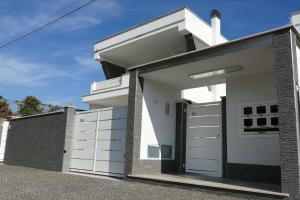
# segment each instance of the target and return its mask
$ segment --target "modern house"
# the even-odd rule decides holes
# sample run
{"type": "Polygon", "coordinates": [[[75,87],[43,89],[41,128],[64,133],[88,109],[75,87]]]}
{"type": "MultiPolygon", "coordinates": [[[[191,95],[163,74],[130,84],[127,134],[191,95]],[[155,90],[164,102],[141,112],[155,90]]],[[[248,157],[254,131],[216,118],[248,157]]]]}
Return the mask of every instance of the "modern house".
{"type": "Polygon", "coordinates": [[[71,171],[129,177],[171,180],[164,174],[176,174],[187,175],[197,180],[212,177],[214,181],[222,178],[226,180],[242,180],[248,182],[275,184],[281,187],[276,191],[236,189],[246,192],[254,192],[289,199],[300,199],[299,87],[300,68],[300,13],[292,13],[291,24],[235,40],[229,42],[221,33],[221,14],[216,10],[211,11],[211,24],[206,22],[188,8],[182,8],[169,13],[96,42],[94,46],[94,56],[101,64],[107,80],[92,83],[90,93],[82,98],[89,105],[90,111],[76,113],[76,122],[72,148],[71,171]]]}

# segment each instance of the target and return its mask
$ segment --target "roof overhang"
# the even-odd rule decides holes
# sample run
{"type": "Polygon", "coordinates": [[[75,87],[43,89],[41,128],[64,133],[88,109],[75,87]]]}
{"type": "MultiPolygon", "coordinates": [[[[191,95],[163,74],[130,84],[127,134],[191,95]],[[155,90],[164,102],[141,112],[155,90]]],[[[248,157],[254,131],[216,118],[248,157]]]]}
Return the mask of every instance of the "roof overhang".
{"type": "Polygon", "coordinates": [[[151,62],[138,65],[129,68],[128,70],[139,70],[139,73],[143,73],[159,69],[173,67],[186,63],[193,62],[224,54],[231,52],[235,52],[254,47],[263,46],[272,42],[273,38],[273,34],[276,32],[287,31],[291,30],[295,33],[296,37],[300,40],[300,35],[293,25],[286,26],[270,30],[256,34],[234,40],[217,45],[198,50],[181,54],[179,55],[172,56],[151,62]]]}
{"type": "MultiPolygon", "coordinates": [[[[104,39],[95,43],[94,48],[94,53],[95,59],[107,61],[126,68],[145,63],[163,58],[169,57],[176,54],[186,52],[186,43],[184,35],[192,34],[198,49],[204,48],[212,44],[212,32],[211,26],[190,10],[186,8],[181,8],[165,15],[159,17],[155,19],[134,27],[112,36],[104,39]]],[[[223,42],[228,41],[222,36],[220,36],[223,42]]]]}
{"type": "Polygon", "coordinates": [[[204,49],[183,54],[167,58],[130,68],[128,70],[138,70],[140,76],[178,89],[186,89],[198,87],[218,84],[226,82],[226,78],[237,76],[245,76],[253,74],[271,72],[274,68],[273,37],[275,32],[294,31],[299,38],[299,36],[293,26],[287,26],[261,33],[237,40],[204,49]],[[232,66],[241,66],[243,69],[235,73],[225,74],[207,78],[203,78],[198,80],[192,79],[190,75],[217,71],[232,66]]]}

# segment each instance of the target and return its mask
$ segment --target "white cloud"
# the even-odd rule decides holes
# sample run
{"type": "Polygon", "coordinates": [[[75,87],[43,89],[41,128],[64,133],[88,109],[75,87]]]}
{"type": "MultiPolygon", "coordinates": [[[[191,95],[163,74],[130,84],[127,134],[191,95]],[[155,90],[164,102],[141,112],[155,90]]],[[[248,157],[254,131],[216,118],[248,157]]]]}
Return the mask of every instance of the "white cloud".
{"type": "Polygon", "coordinates": [[[93,56],[88,56],[84,55],[82,56],[76,56],[74,57],[74,61],[82,67],[83,67],[87,70],[99,70],[100,68],[100,64],[91,57],[93,56]]]}
{"type": "Polygon", "coordinates": [[[47,84],[54,79],[58,78],[62,78],[73,79],[74,74],[70,74],[68,71],[59,69],[49,64],[32,62],[28,62],[21,58],[18,58],[0,55],[0,83],[4,85],[17,85],[22,87],[25,86],[39,86],[47,84]]]}
{"type": "MultiPolygon", "coordinates": [[[[83,4],[88,1],[78,1],[68,0],[62,1],[56,0],[55,2],[52,0],[48,0],[44,1],[38,1],[34,4],[29,12],[21,13],[8,13],[4,11],[0,12],[0,41],[7,40],[14,36],[15,37],[17,33],[24,33],[50,21],[54,19],[83,4]],[[65,7],[65,9],[61,9],[65,7]]],[[[75,13],[66,17],[53,25],[52,26],[53,31],[73,31],[94,26],[99,24],[108,17],[117,16],[121,15],[121,7],[116,1],[112,0],[98,0],[90,5],[75,13]]]]}
{"type": "Polygon", "coordinates": [[[89,6],[78,12],[66,18],[62,21],[54,25],[54,27],[59,29],[63,31],[72,31],[85,28],[91,27],[99,24],[102,23],[105,18],[115,16],[119,16],[121,13],[121,8],[119,4],[115,1],[111,0],[98,0],[93,3],[89,6]]]}

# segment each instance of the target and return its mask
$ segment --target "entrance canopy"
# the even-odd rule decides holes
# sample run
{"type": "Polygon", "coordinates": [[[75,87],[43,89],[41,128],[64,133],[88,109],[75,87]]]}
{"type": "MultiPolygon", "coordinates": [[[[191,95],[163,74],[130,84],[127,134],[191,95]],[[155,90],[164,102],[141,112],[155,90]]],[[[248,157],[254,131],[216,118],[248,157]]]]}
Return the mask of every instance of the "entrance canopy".
{"type": "Polygon", "coordinates": [[[234,46],[230,48],[223,48],[223,46],[218,47],[206,50],[208,53],[199,51],[198,60],[192,58],[188,58],[186,63],[181,59],[175,57],[169,60],[168,65],[166,60],[159,63],[152,63],[153,68],[151,70],[151,65],[140,68],[140,76],[166,85],[172,87],[179,89],[186,89],[225,83],[228,77],[245,76],[273,71],[274,65],[274,57],[272,49],[272,42],[271,38],[265,37],[263,39],[251,44],[246,44],[239,46],[234,46]],[[219,49],[223,49],[220,52],[219,49]]]}

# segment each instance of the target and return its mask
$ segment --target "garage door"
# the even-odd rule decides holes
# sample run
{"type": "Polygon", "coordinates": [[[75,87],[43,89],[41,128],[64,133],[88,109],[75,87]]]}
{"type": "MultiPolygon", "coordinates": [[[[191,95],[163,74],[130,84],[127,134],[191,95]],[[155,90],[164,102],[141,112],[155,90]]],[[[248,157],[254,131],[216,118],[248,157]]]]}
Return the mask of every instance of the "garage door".
{"type": "Polygon", "coordinates": [[[4,156],[5,152],[6,142],[8,130],[9,122],[7,121],[3,121],[5,122],[0,122],[1,123],[0,126],[0,131],[2,132],[1,135],[0,142],[1,140],[0,145],[0,162],[3,162],[4,160],[4,156]]]}
{"type": "Polygon", "coordinates": [[[222,176],[222,168],[221,145],[221,109],[220,102],[209,102],[211,103],[197,104],[192,104],[188,106],[187,111],[187,125],[186,148],[186,172],[196,173],[220,177],[222,176]]]}
{"type": "Polygon", "coordinates": [[[127,107],[117,108],[108,108],[76,113],[73,138],[71,166],[71,171],[77,171],[96,174],[101,174],[113,176],[123,176],[124,172],[125,139],[127,124],[127,107]]]}

